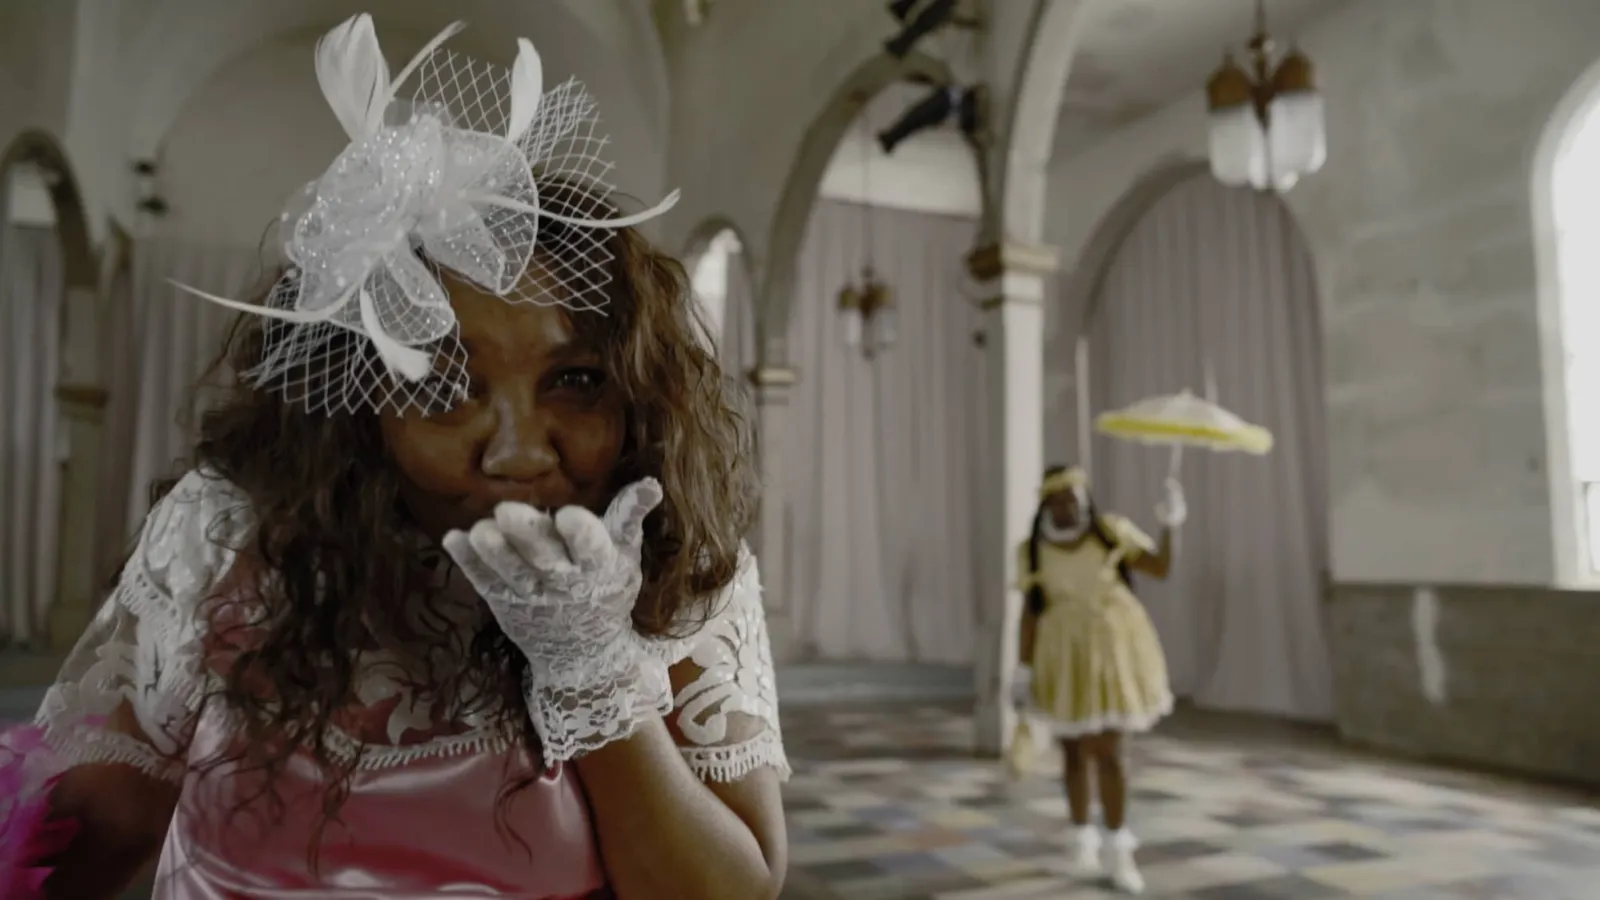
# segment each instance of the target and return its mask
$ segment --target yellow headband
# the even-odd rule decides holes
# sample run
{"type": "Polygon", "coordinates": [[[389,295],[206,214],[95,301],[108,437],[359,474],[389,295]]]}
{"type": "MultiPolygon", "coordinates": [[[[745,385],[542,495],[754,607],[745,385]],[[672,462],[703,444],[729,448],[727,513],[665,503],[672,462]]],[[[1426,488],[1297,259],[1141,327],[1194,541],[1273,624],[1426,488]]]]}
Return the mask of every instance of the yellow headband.
{"type": "Polygon", "coordinates": [[[1041,498],[1063,491],[1086,487],[1088,482],[1087,475],[1081,467],[1074,466],[1065,470],[1057,472],[1045,478],[1039,489],[1039,494],[1041,498]]]}

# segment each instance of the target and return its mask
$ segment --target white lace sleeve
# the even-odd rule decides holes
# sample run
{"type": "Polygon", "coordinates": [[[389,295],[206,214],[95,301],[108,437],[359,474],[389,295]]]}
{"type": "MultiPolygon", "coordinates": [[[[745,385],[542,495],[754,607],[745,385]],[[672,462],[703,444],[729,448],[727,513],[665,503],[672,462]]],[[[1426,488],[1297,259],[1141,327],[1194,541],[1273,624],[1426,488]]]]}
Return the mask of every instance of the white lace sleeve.
{"type": "Polygon", "coordinates": [[[791,773],[782,741],[774,668],[763,606],[759,570],[754,556],[744,548],[737,577],[724,592],[705,627],[689,642],[687,654],[672,667],[672,680],[675,688],[673,720],[684,758],[702,780],[716,782],[735,781],[762,767],[772,767],[785,781],[791,773]]]}
{"type": "Polygon", "coordinates": [[[175,781],[182,777],[187,747],[202,694],[201,630],[196,609],[231,566],[235,554],[225,546],[238,538],[245,505],[237,490],[225,481],[191,471],[150,511],[135,549],[112,592],[65,663],[35,717],[51,744],[70,764],[123,763],[163,780],[175,781]]]}

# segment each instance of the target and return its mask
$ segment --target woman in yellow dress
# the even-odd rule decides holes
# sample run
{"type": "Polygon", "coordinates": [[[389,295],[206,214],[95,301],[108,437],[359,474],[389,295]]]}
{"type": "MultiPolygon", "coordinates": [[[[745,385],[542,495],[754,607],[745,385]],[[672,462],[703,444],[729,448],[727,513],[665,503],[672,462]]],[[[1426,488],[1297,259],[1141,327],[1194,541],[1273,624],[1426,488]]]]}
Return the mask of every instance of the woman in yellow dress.
{"type": "Polygon", "coordinates": [[[1030,538],[1018,548],[1021,585],[1027,599],[1022,620],[1021,662],[1029,668],[1029,716],[1047,726],[1063,747],[1065,788],[1071,814],[1074,867],[1085,873],[1101,872],[1102,835],[1090,821],[1089,766],[1093,765],[1110,846],[1109,873],[1117,889],[1138,894],[1144,885],[1132,855],[1137,843],[1125,826],[1127,786],[1121,735],[1146,731],[1172,710],[1173,701],[1163,649],[1148,616],[1131,589],[1133,571],[1164,580],[1172,562],[1172,532],[1187,516],[1178,482],[1170,479],[1155,515],[1164,527],[1155,541],[1124,517],[1098,512],[1089,494],[1083,469],[1056,466],[1046,471],[1030,538]]]}

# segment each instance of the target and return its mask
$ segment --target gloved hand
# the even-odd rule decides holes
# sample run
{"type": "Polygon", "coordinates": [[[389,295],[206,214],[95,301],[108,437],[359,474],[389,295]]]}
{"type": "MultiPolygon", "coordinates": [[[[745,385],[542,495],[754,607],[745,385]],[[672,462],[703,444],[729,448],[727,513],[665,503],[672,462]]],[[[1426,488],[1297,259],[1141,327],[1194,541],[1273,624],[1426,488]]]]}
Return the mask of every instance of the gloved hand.
{"type": "Polygon", "coordinates": [[[1168,477],[1165,482],[1165,498],[1155,506],[1155,518],[1164,526],[1174,529],[1181,527],[1187,519],[1187,506],[1182,486],[1177,479],[1168,477]]]}
{"type": "Polygon", "coordinates": [[[525,504],[507,502],[497,506],[494,518],[481,521],[468,532],[451,531],[442,544],[492,611],[502,629],[529,660],[528,707],[548,767],[627,737],[641,721],[670,712],[672,701],[666,658],[633,629],[631,614],[643,581],[640,566],[643,521],[662,499],[660,483],[648,478],[621,489],[601,520],[582,507],[563,507],[552,516],[525,504]]]}

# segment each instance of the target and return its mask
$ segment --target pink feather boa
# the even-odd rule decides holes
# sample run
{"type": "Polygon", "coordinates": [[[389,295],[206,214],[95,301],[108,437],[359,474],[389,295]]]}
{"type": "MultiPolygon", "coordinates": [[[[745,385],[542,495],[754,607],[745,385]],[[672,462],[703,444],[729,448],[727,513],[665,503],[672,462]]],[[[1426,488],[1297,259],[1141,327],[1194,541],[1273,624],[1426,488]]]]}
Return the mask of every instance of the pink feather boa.
{"type": "Polygon", "coordinates": [[[31,724],[0,729],[0,898],[7,900],[43,900],[43,884],[52,871],[44,863],[64,850],[79,831],[79,823],[71,818],[49,819],[50,792],[61,776],[64,768],[56,755],[45,742],[43,730],[31,724]]]}

